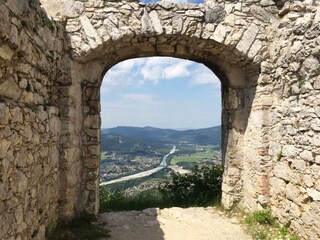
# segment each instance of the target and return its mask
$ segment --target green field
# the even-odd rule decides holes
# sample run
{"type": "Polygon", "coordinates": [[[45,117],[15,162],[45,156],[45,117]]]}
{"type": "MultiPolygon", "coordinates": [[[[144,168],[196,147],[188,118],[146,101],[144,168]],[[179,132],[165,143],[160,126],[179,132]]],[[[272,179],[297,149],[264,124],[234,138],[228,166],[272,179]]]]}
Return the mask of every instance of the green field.
{"type": "Polygon", "coordinates": [[[186,154],[178,156],[174,156],[171,161],[170,164],[172,165],[176,165],[181,162],[198,163],[206,159],[210,159],[216,155],[215,151],[208,151],[204,152],[199,152],[191,154],[186,154]]]}

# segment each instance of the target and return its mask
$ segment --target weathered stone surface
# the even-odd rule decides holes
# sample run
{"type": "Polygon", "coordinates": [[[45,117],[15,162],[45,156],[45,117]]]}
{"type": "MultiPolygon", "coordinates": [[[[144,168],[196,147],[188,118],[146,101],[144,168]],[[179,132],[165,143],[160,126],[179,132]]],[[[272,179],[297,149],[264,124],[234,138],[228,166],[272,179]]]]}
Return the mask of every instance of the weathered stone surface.
{"type": "Polygon", "coordinates": [[[222,25],[223,24],[219,24],[216,28],[214,32],[210,38],[211,39],[219,43],[223,43],[225,38],[227,34],[230,30],[230,27],[222,25]]]}
{"type": "Polygon", "coordinates": [[[29,2],[26,1],[22,2],[18,1],[20,0],[13,0],[6,3],[10,10],[14,12],[15,14],[19,15],[23,15],[29,12],[30,10],[29,2]]]}
{"type": "Polygon", "coordinates": [[[146,32],[151,32],[153,30],[152,25],[152,23],[149,15],[147,11],[145,10],[144,10],[142,18],[141,17],[142,30],[146,32]]]}
{"type": "Polygon", "coordinates": [[[300,153],[300,157],[304,160],[312,162],[313,160],[314,162],[314,157],[311,151],[304,150],[304,151],[300,153]]]}
{"type": "Polygon", "coordinates": [[[221,5],[217,5],[213,7],[207,7],[205,11],[205,22],[210,23],[218,23],[222,21],[224,16],[225,16],[225,8],[221,5]]]}
{"type": "Polygon", "coordinates": [[[320,201],[320,192],[312,188],[307,188],[307,192],[310,197],[315,201],[320,201]]]}
{"type": "Polygon", "coordinates": [[[1,58],[7,61],[11,61],[12,58],[14,54],[14,51],[12,49],[5,45],[3,46],[0,45],[0,58],[1,58]]]}
{"type": "Polygon", "coordinates": [[[304,184],[308,187],[310,188],[311,187],[314,185],[312,177],[309,175],[304,175],[303,178],[304,184]]]}
{"type": "Polygon", "coordinates": [[[283,224],[291,222],[291,228],[305,239],[320,239],[320,207],[319,202],[320,182],[319,178],[320,170],[319,134],[320,128],[319,32],[320,11],[315,1],[208,1],[203,4],[177,4],[165,1],[149,5],[135,2],[92,0],[85,1],[41,0],[41,8],[37,1],[6,1],[0,2],[0,73],[0,198],[4,199],[4,204],[0,205],[0,239],[33,238],[43,239],[46,225],[60,217],[71,217],[76,213],[85,210],[94,213],[98,212],[99,188],[100,104],[99,88],[102,73],[120,61],[137,57],[162,55],[189,59],[209,65],[221,79],[222,87],[223,160],[225,164],[222,200],[224,206],[229,207],[239,203],[251,210],[264,206],[269,206],[283,224]],[[277,17],[275,4],[281,9],[277,17]],[[54,22],[50,16],[61,21],[54,22]]]}
{"type": "Polygon", "coordinates": [[[299,152],[299,151],[295,146],[291,145],[287,145],[283,147],[282,151],[282,155],[286,156],[287,157],[295,157],[299,152]]]}
{"type": "Polygon", "coordinates": [[[70,0],[68,1],[59,0],[55,1],[41,1],[48,13],[52,14],[52,17],[59,19],[65,17],[73,18],[78,17],[83,13],[84,9],[84,5],[85,4],[80,1],[70,0]]]}
{"type": "Polygon", "coordinates": [[[12,78],[9,79],[0,84],[0,96],[2,96],[16,100],[21,96],[21,91],[19,87],[16,83],[12,78]]]}
{"type": "Polygon", "coordinates": [[[100,38],[95,30],[95,29],[90,22],[90,20],[85,16],[81,16],[80,19],[81,23],[86,35],[88,41],[91,48],[94,48],[101,44],[102,42],[100,38]]]}
{"type": "Polygon", "coordinates": [[[8,150],[11,144],[11,142],[10,142],[5,139],[0,139],[0,158],[5,158],[8,150]]]}
{"type": "Polygon", "coordinates": [[[151,23],[154,29],[158,34],[162,34],[163,32],[163,28],[161,24],[160,20],[156,11],[151,11],[149,14],[151,23]]]}
{"type": "Polygon", "coordinates": [[[286,163],[281,162],[276,164],[273,171],[274,175],[278,178],[280,178],[287,181],[289,180],[289,175],[290,169],[286,163]]]}
{"type": "Polygon", "coordinates": [[[0,104],[0,125],[6,125],[8,123],[10,115],[9,117],[9,108],[5,105],[7,104],[1,103],[0,104]]]}
{"type": "Polygon", "coordinates": [[[286,196],[289,200],[293,201],[296,201],[298,198],[300,194],[300,192],[298,188],[292,184],[288,184],[286,187],[285,194],[286,192],[286,196]]]}
{"type": "Polygon", "coordinates": [[[241,52],[245,54],[247,53],[254,41],[259,31],[259,29],[255,24],[251,24],[247,30],[244,33],[241,40],[240,41],[237,46],[237,49],[241,52]]]}

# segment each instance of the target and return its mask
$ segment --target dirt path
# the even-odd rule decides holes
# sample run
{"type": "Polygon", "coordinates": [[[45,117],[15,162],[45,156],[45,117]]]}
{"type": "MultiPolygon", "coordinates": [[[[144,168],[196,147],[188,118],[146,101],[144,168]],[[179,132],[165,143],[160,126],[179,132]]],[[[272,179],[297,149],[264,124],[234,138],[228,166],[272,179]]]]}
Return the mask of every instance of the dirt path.
{"type": "Polygon", "coordinates": [[[225,217],[219,210],[209,207],[211,208],[189,208],[185,209],[179,208],[170,208],[161,210],[157,209],[147,209],[143,211],[118,212],[114,213],[105,213],[100,215],[103,221],[106,222],[106,228],[111,231],[111,240],[248,240],[252,238],[245,234],[237,219],[229,218],[225,217]]]}

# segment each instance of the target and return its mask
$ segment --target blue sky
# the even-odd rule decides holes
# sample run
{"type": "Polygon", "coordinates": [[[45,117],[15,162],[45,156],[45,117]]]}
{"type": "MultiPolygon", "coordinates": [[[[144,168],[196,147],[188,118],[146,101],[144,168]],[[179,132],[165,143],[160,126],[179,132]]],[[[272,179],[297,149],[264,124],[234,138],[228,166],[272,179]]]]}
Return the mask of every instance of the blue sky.
{"type": "Polygon", "coordinates": [[[221,112],[220,82],[213,72],[202,64],[196,63],[191,61],[174,58],[164,57],[152,57],[127,60],[116,65],[108,71],[104,77],[101,89],[101,106],[102,128],[106,128],[120,126],[136,126],[140,127],[149,126],[164,128],[183,129],[188,128],[201,128],[215,126],[220,124],[221,112]]]}

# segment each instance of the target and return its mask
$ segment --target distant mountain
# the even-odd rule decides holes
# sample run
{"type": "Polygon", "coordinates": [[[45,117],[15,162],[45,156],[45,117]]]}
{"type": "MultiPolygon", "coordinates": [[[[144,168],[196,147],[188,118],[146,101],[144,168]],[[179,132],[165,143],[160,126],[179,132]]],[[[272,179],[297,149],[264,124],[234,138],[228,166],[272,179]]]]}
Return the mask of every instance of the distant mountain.
{"type": "Polygon", "coordinates": [[[221,126],[214,127],[201,129],[179,131],[170,129],[162,129],[151,127],[132,127],[122,126],[118,127],[106,129],[102,129],[101,137],[101,141],[102,149],[104,149],[106,143],[111,144],[122,143],[122,148],[127,144],[129,149],[133,145],[150,145],[173,144],[183,143],[198,144],[207,144],[220,145],[221,141],[221,126]]]}

